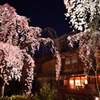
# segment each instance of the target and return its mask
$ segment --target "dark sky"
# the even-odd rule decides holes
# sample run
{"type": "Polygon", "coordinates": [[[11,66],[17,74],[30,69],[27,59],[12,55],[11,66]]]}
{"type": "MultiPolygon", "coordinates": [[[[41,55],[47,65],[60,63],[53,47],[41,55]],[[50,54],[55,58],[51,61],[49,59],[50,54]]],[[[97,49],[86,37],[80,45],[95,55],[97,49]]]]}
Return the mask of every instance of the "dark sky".
{"type": "Polygon", "coordinates": [[[69,33],[71,30],[69,26],[68,21],[65,20],[65,16],[64,14],[66,11],[63,1],[64,0],[0,0],[0,5],[5,4],[3,3],[8,3],[15,8],[18,14],[20,15],[27,16],[25,17],[30,18],[30,25],[35,27],[37,26],[43,29],[43,28],[47,27],[51,27],[52,28],[56,31],[57,35],[57,36],[61,36],[61,35],[69,33]]]}

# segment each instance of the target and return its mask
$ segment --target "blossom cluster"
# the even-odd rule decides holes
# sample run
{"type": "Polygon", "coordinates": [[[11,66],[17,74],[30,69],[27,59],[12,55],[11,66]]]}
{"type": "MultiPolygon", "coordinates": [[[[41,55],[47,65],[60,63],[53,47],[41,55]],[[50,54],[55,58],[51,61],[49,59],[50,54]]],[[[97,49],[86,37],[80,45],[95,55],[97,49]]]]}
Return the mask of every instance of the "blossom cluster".
{"type": "Polygon", "coordinates": [[[24,79],[28,89],[27,88],[26,92],[28,96],[31,92],[32,86],[32,82],[34,78],[34,72],[35,62],[32,55],[34,55],[36,50],[38,50],[40,46],[41,41],[42,42],[46,45],[51,42],[52,44],[52,50],[56,53],[57,63],[56,68],[57,74],[56,73],[57,78],[60,72],[61,62],[59,53],[58,53],[56,48],[55,50],[54,42],[52,39],[48,38],[43,38],[41,37],[41,33],[42,29],[38,27],[33,27],[28,25],[28,20],[25,16],[21,16],[17,14],[14,8],[7,4],[5,4],[0,6],[0,77],[2,77],[6,83],[10,80],[14,78],[19,80],[19,82],[22,78],[23,72],[23,70],[27,73],[23,73],[26,74],[27,75],[26,79],[24,79]]]}
{"type": "Polygon", "coordinates": [[[66,17],[70,17],[70,22],[71,22],[73,27],[75,27],[73,28],[80,31],[76,34],[71,36],[68,36],[69,44],[72,48],[75,42],[78,42],[79,46],[79,55],[81,59],[84,63],[86,67],[85,68],[85,73],[88,73],[91,68],[94,70],[95,70],[96,66],[96,56],[97,56],[96,52],[99,48],[100,50],[100,0],[64,0],[64,4],[65,4],[67,10],[66,17]]]}
{"type": "Polygon", "coordinates": [[[4,73],[6,77],[7,76],[5,81],[6,81],[7,84],[7,80],[11,80],[13,78],[20,80],[21,76],[21,72],[23,64],[23,58],[24,58],[21,50],[16,46],[14,46],[10,44],[2,42],[0,42],[0,49],[3,53],[2,54],[2,58],[0,60],[0,72],[2,76],[3,77],[2,73],[3,75],[4,73]]]}
{"type": "Polygon", "coordinates": [[[59,79],[61,68],[61,58],[57,48],[55,45],[54,41],[50,38],[44,39],[46,38],[39,38],[41,39],[37,39],[41,42],[42,41],[46,46],[49,42],[50,43],[52,44],[50,49],[53,54],[54,52],[54,55],[56,59],[56,63],[55,67],[56,73],[56,80],[60,80],[59,79]]]}
{"type": "Polygon", "coordinates": [[[97,54],[96,54],[98,49],[100,49],[100,31],[91,32],[87,31],[88,32],[81,32],[75,35],[70,36],[68,37],[69,43],[69,44],[72,48],[74,44],[74,42],[78,42],[79,46],[79,55],[82,61],[85,65],[86,66],[85,68],[85,72],[86,74],[88,70],[89,73],[89,71],[92,67],[93,69],[96,62],[96,58],[97,54]]]}
{"type": "Polygon", "coordinates": [[[65,13],[66,17],[70,17],[70,22],[71,22],[73,27],[78,30],[81,31],[82,31],[88,28],[90,23],[92,23],[92,22],[98,14],[100,17],[100,0],[64,0],[64,3],[66,7],[67,11],[67,13],[65,13]]]}

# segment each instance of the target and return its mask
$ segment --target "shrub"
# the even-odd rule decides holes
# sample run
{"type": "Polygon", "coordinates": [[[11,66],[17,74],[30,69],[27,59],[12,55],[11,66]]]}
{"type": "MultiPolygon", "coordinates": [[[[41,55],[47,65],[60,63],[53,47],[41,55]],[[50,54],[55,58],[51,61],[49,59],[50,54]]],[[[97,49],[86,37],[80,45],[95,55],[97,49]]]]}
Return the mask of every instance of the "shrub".
{"type": "Polygon", "coordinates": [[[16,95],[15,97],[14,95],[10,97],[6,96],[7,97],[1,97],[0,100],[28,100],[30,99],[26,96],[16,95]]]}
{"type": "Polygon", "coordinates": [[[35,93],[35,95],[30,99],[35,100],[41,100],[37,93],[35,93]]]}
{"type": "Polygon", "coordinates": [[[1,97],[0,100],[54,100],[54,90],[50,88],[50,84],[44,83],[42,87],[42,89],[41,87],[38,93],[35,93],[35,95],[31,97],[28,97],[24,95],[12,95],[11,97],[5,96],[7,97],[1,97]]]}
{"type": "Polygon", "coordinates": [[[4,97],[1,97],[0,100],[11,100],[10,97],[6,97],[8,96],[4,97]]]}
{"type": "Polygon", "coordinates": [[[54,100],[54,90],[50,88],[50,84],[44,83],[42,88],[40,89],[39,93],[36,93],[33,98],[35,98],[32,100],[54,100]]]}

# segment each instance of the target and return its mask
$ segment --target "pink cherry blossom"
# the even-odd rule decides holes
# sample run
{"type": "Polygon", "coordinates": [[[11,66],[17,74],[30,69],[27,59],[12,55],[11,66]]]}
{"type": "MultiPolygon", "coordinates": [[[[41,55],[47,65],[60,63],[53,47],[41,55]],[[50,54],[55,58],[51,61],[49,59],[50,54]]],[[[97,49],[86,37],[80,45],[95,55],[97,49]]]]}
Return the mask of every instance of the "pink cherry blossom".
{"type": "Polygon", "coordinates": [[[61,64],[60,55],[55,46],[55,44],[53,40],[49,38],[43,38],[41,37],[41,33],[42,29],[38,27],[34,27],[30,26],[29,27],[28,20],[25,16],[21,16],[17,14],[15,9],[9,5],[7,4],[5,4],[0,6],[0,77],[2,77],[4,79],[5,83],[8,83],[8,80],[15,78],[15,79],[20,81],[23,76],[23,68],[26,73],[27,71],[27,76],[25,80],[25,85],[27,85],[26,94],[29,95],[31,94],[32,84],[32,82],[34,78],[34,72],[35,62],[32,56],[33,55],[35,54],[35,51],[39,49],[40,45],[41,41],[42,42],[46,45],[49,43],[52,43],[52,49],[50,50],[54,51],[56,59],[57,59],[57,63],[55,68],[56,72],[56,79],[58,80],[59,77],[61,64]]]}

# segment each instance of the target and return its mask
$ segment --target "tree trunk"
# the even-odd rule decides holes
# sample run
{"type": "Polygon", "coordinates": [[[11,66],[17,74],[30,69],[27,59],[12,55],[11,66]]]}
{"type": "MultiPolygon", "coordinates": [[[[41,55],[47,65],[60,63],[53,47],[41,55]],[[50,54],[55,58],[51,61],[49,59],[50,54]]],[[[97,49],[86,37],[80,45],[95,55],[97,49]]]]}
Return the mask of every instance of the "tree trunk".
{"type": "Polygon", "coordinates": [[[2,98],[4,95],[5,85],[5,81],[4,84],[3,84],[1,92],[2,92],[2,98]]]}

